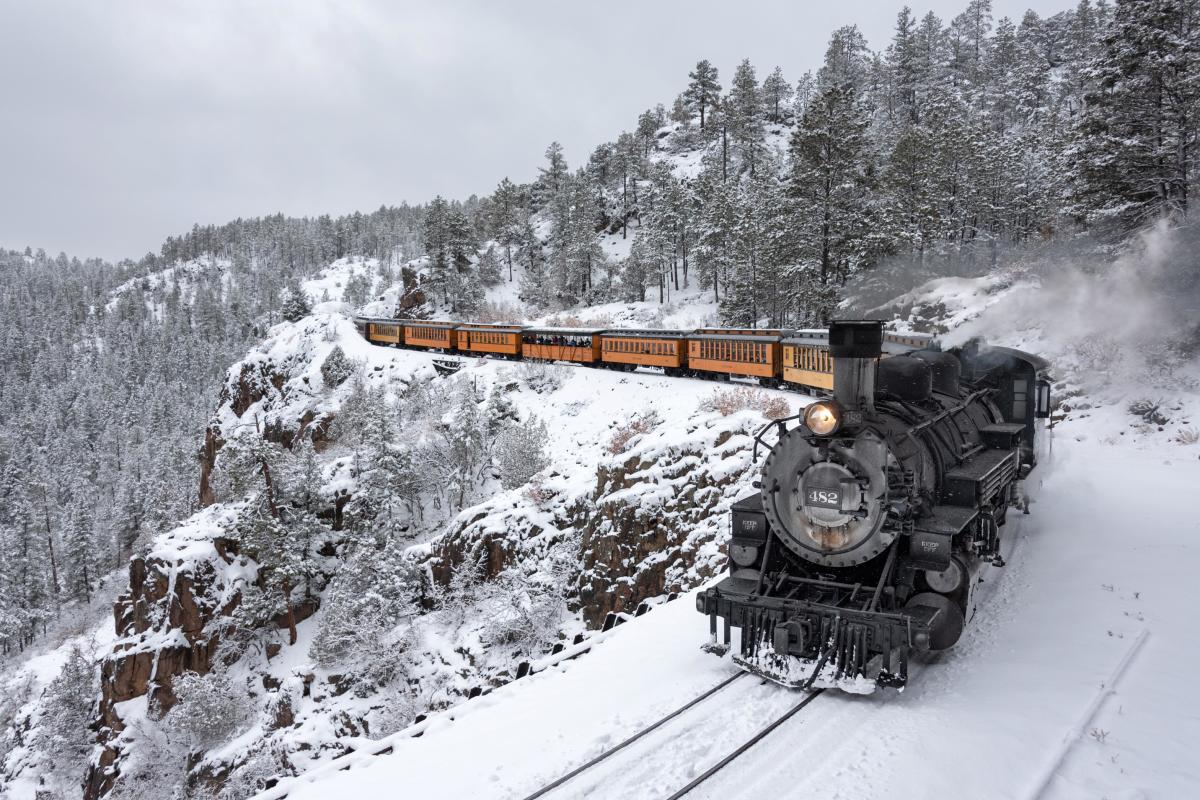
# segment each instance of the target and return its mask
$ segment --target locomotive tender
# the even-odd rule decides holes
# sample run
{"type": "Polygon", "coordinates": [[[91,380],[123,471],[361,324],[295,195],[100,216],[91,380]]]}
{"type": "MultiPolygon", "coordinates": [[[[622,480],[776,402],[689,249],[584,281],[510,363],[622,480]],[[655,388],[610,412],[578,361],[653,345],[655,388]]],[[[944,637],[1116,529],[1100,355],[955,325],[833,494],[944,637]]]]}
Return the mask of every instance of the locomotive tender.
{"type": "Polygon", "coordinates": [[[771,430],[779,434],[763,465],[759,491],[733,505],[729,576],[697,596],[697,609],[710,617],[710,650],[722,655],[731,648],[731,628],[741,629],[735,662],[746,669],[793,688],[836,687],[858,693],[906,685],[910,654],[942,651],[955,644],[972,614],[981,571],[988,565],[1003,566],[999,537],[1010,506],[1025,506],[1023,481],[1036,465],[1050,403],[1046,361],[1033,355],[976,341],[952,351],[921,349],[883,359],[883,323],[874,321],[833,322],[826,339],[832,363],[833,399],[810,404],[799,417],[771,423],[759,434],[757,447],[771,430]]]}

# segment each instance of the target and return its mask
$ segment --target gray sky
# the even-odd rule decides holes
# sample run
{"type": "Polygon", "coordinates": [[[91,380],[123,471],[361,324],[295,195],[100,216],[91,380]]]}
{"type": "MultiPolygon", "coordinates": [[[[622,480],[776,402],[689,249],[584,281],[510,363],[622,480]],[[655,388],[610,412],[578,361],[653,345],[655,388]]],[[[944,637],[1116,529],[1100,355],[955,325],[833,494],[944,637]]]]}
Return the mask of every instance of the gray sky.
{"type": "MultiPolygon", "coordinates": [[[[506,174],[519,182],[533,177],[549,141],[562,141],[572,167],[583,161],[595,145],[634,125],[637,114],[659,102],[669,104],[698,58],[716,62],[725,85],[737,62],[748,56],[763,77],[778,63],[790,81],[820,64],[830,31],[843,24],[858,24],[875,50],[885,46],[901,1],[799,2],[664,0],[590,2],[489,0],[405,2],[227,0],[73,0],[13,0],[0,7],[0,246],[122,258],[157,250],[165,236],[202,224],[281,211],[292,215],[335,214],[399,203],[488,193],[506,174]]],[[[995,16],[1019,19],[1027,6],[1049,15],[1074,4],[1069,0],[994,0],[995,16]]],[[[918,17],[931,9],[948,22],[967,0],[932,0],[912,6],[918,17]]]]}

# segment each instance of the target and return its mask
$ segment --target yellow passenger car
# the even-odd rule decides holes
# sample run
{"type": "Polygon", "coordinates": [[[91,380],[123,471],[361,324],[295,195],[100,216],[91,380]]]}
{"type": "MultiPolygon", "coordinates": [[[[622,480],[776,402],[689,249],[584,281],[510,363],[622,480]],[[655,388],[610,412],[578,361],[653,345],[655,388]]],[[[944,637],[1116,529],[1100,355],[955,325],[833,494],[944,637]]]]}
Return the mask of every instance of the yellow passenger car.
{"type": "Polygon", "coordinates": [[[833,362],[828,351],[828,335],[826,330],[803,330],[795,332],[795,336],[782,340],[782,373],[785,383],[807,388],[832,392],[833,386],[833,362]]]}
{"type": "Polygon", "coordinates": [[[763,331],[752,333],[739,331],[732,333],[696,333],[688,337],[688,365],[691,370],[722,375],[758,378],[770,384],[778,380],[780,369],[780,335],[763,335],[763,331]]]}
{"type": "Polygon", "coordinates": [[[682,331],[618,329],[612,329],[601,332],[600,337],[601,360],[607,365],[618,365],[631,369],[641,366],[661,367],[669,374],[675,373],[687,367],[687,355],[686,338],[690,333],[682,331]]]}
{"type": "Polygon", "coordinates": [[[457,342],[456,331],[457,323],[449,322],[424,321],[413,320],[404,322],[403,328],[404,344],[413,347],[432,349],[450,350],[455,348],[457,342]]]}
{"type": "Polygon", "coordinates": [[[600,362],[600,329],[554,328],[524,328],[521,333],[523,358],[553,361],[569,361],[590,364],[600,362]]]}
{"type": "Polygon", "coordinates": [[[466,352],[492,354],[518,358],[521,354],[521,327],[501,325],[481,324],[464,324],[457,327],[457,349],[466,352]]]}
{"type": "Polygon", "coordinates": [[[399,345],[403,343],[401,326],[396,320],[360,318],[354,321],[360,332],[368,341],[378,344],[388,344],[399,345]]]}

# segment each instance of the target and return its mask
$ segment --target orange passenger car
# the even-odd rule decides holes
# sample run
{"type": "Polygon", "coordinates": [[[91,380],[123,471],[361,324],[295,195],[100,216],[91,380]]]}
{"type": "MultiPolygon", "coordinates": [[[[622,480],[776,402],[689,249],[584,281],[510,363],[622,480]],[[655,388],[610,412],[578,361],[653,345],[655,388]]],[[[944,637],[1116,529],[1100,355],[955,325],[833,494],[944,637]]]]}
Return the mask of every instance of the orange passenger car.
{"type": "Polygon", "coordinates": [[[356,325],[359,329],[361,334],[370,342],[378,344],[391,344],[398,345],[402,344],[402,333],[400,324],[396,320],[378,319],[360,319],[355,320],[356,325]]]}
{"type": "Polygon", "coordinates": [[[785,382],[812,389],[818,389],[831,392],[833,388],[833,368],[828,346],[828,334],[826,330],[803,330],[794,332],[795,336],[782,340],[782,375],[785,382]]]}
{"type": "Polygon", "coordinates": [[[687,348],[686,339],[691,333],[682,331],[652,330],[612,329],[600,333],[601,360],[608,365],[620,365],[631,370],[639,366],[661,367],[669,374],[681,371],[687,367],[687,348]]]}
{"type": "Polygon", "coordinates": [[[600,329],[550,328],[526,328],[521,331],[522,353],[525,358],[555,361],[569,361],[588,364],[600,362],[600,329]]]}
{"type": "Polygon", "coordinates": [[[409,346],[433,349],[451,350],[455,348],[457,342],[456,331],[457,323],[413,320],[404,322],[404,343],[409,346]]]}
{"type": "Polygon", "coordinates": [[[688,365],[692,370],[717,374],[758,378],[773,384],[780,374],[781,362],[781,335],[764,335],[763,330],[755,334],[741,332],[731,333],[698,333],[688,337],[688,365]]]}
{"type": "Polygon", "coordinates": [[[457,327],[457,349],[464,352],[498,354],[504,356],[520,357],[521,353],[521,327],[500,325],[478,324],[464,324],[457,327]]]}

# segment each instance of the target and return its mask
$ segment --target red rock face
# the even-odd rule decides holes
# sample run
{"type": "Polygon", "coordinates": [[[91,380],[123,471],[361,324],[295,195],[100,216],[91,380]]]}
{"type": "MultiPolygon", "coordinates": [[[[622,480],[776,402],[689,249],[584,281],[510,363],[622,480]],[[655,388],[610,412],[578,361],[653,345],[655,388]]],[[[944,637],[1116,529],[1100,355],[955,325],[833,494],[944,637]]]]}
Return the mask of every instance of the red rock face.
{"type": "MultiPolygon", "coordinates": [[[[207,674],[213,665],[219,643],[219,618],[231,616],[241,600],[237,592],[225,605],[218,605],[216,558],[231,563],[239,548],[235,541],[218,536],[213,542],[214,560],[197,560],[182,567],[156,559],[133,559],[129,569],[129,588],[113,603],[118,642],[101,667],[101,697],[97,721],[100,743],[105,747],[98,761],[89,771],[85,786],[85,799],[96,800],[109,792],[119,775],[121,752],[117,739],[125,726],[116,709],[116,704],[150,694],[150,705],[164,714],[174,705],[173,678],[186,672],[207,674]]],[[[315,614],[319,602],[312,598],[294,604],[297,623],[315,614]]],[[[281,618],[273,621],[276,626],[286,625],[281,618]]]]}
{"type": "Polygon", "coordinates": [[[125,727],[116,710],[116,704],[151,693],[151,703],[165,712],[176,702],[172,687],[173,678],[187,670],[203,674],[209,672],[219,640],[216,634],[206,634],[206,627],[217,615],[232,613],[232,606],[218,610],[206,595],[212,584],[214,569],[210,562],[201,562],[191,565],[192,572],[176,572],[171,565],[161,561],[136,558],[129,565],[129,589],[114,602],[114,615],[119,641],[101,667],[101,697],[98,718],[100,741],[105,746],[98,763],[91,768],[85,785],[85,798],[98,798],[110,790],[119,772],[120,751],[113,742],[125,727]]]}
{"type": "Polygon", "coordinates": [[[201,507],[206,507],[216,502],[216,496],[211,483],[212,475],[217,454],[224,442],[215,427],[211,426],[205,431],[205,440],[200,456],[201,468],[200,475],[199,502],[201,507]]]}
{"type": "MultiPolygon", "coordinates": [[[[744,473],[722,470],[719,480],[700,466],[706,456],[723,457],[723,448],[732,447],[729,434],[722,434],[704,451],[672,453],[647,462],[636,456],[618,464],[598,467],[596,489],[589,497],[561,511],[554,524],[562,531],[578,531],[580,572],[574,595],[588,627],[600,628],[609,612],[634,612],[643,600],[688,589],[714,574],[724,564],[697,563],[697,549],[690,539],[702,523],[720,515],[717,508],[725,493],[744,473]],[[670,497],[650,508],[611,498],[643,483],[675,486],[670,497]],[[687,586],[680,578],[689,575],[687,586]]],[[[430,564],[433,578],[445,585],[464,564],[480,564],[484,580],[494,578],[509,566],[538,555],[528,550],[544,531],[526,517],[498,510],[499,524],[484,512],[463,522],[459,528],[436,541],[430,564]]]]}

